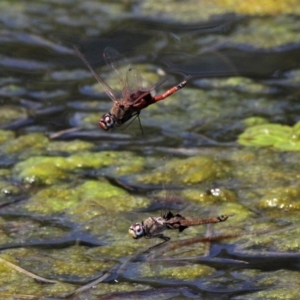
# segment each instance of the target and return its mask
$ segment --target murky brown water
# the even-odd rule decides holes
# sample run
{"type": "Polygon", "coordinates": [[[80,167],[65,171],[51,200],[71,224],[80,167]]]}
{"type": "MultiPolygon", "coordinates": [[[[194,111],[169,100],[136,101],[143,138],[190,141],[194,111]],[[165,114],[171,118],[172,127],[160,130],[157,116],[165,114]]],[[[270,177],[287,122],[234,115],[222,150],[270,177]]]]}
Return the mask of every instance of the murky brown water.
{"type": "Polygon", "coordinates": [[[209,1],[162,2],[104,1],[15,1],[14,5],[4,0],[0,5],[0,67],[0,191],[1,257],[29,271],[60,283],[40,283],[0,262],[0,299],[60,299],[81,286],[104,276],[95,287],[78,293],[73,299],[297,299],[299,292],[299,174],[299,150],[297,124],[300,115],[299,94],[300,41],[298,1],[288,1],[275,5],[269,1],[248,6],[232,1],[216,1],[213,6],[209,1]],[[102,131],[97,124],[101,116],[111,108],[112,102],[80,59],[74,55],[73,45],[77,46],[104,80],[116,88],[112,70],[105,65],[102,54],[105,47],[110,46],[127,56],[133,65],[140,70],[151,85],[166,77],[157,92],[165,91],[188,75],[193,75],[188,85],[167,99],[142,110],[140,117],[144,135],[137,121],[109,132],[102,131]],[[138,252],[156,244],[157,239],[132,240],[128,234],[129,226],[150,216],[159,216],[167,207],[191,219],[226,214],[232,215],[226,222],[210,227],[189,228],[182,233],[168,231],[171,241],[166,247],[144,255],[138,252]],[[270,123],[279,125],[259,129],[263,137],[249,134],[238,140],[247,127],[270,123]],[[165,187],[172,189],[172,197],[165,200],[165,187]]]}

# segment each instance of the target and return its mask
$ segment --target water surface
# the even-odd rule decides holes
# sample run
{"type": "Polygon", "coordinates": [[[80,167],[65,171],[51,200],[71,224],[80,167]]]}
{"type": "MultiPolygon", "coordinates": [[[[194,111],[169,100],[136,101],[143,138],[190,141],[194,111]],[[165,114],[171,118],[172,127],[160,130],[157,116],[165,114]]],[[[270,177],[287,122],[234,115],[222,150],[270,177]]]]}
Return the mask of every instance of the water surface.
{"type": "Polygon", "coordinates": [[[285,1],[281,4],[265,1],[249,5],[233,1],[195,1],[175,2],[145,1],[141,3],[128,1],[65,1],[15,1],[13,7],[7,0],[0,3],[1,38],[0,61],[0,117],[1,257],[31,272],[60,282],[43,284],[1,263],[1,297],[6,299],[29,298],[59,299],[103,275],[103,280],[93,288],[78,293],[73,299],[190,299],[297,299],[299,292],[299,177],[299,88],[300,46],[298,1],[285,1]],[[138,120],[109,132],[101,131],[97,124],[101,115],[111,108],[112,102],[80,59],[74,55],[73,45],[77,46],[104,80],[116,87],[113,71],[105,65],[102,54],[105,47],[110,46],[127,56],[133,66],[139,69],[151,86],[164,78],[157,92],[163,92],[188,76],[193,76],[185,88],[165,100],[141,111],[142,134],[138,120]],[[210,227],[191,227],[182,233],[168,231],[171,241],[167,248],[157,249],[149,254],[138,254],[158,240],[132,240],[128,234],[129,226],[150,216],[159,216],[167,207],[191,219],[226,214],[232,215],[226,222],[210,227]],[[173,190],[165,201],[165,187],[173,190]],[[211,237],[212,241],[208,242],[204,235],[211,237]]]}

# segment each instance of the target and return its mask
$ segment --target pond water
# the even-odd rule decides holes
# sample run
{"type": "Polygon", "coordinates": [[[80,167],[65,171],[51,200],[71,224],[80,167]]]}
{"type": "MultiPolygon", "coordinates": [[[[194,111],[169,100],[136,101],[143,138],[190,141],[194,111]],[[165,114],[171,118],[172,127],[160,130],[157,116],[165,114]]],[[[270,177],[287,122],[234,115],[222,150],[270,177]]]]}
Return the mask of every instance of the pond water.
{"type": "Polygon", "coordinates": [[[299,299],[299,270],[300,151],[300,33],[300,1],[288,0],[278,4],[268,0],[251,2],[227,1],[93,1],[46,1],[1,1],[0,6],[0,67],[0,225],[0,270],[0,299],[63,299],[75,291],[74,299],[299,299]],[[89,70],[74,52],[74,45],[80,50],[102,79],[117,91],[119,84],[114,71],[106,65],[102,53],[109,46],[124,54],[135,68],[140,70],[150,87],[158,83],[157,93],[162,93],[191,75],[186,86],[171,96],[142,110],[139,119],[107,132],[98,127],[99,118],[111,109],[113,103],[89,70]],[[174,230],[165,233],[171,240],[147,253],[142,252],[160,242],[158,238],[133,240],[128,233],[129,226],[150,216],[159,217],[168,209],[192,219],[229,215],[227,221],[211,226],[198,226],[189,228],[180,233],[174,230]],[[8,265],[6,261],[55,282],[42,283],[8,265]]]}

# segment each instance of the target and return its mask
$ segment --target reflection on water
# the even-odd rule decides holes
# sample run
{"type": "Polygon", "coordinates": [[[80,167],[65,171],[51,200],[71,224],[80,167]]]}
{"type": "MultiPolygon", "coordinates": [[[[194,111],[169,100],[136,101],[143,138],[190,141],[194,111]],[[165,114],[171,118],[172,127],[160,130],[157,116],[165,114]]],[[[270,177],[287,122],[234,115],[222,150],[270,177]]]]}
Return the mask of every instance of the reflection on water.
{"type": "MultiPolygon", "coordinates": [[[[213,6],[206,1],[180,3],[171,0],[166,3],[116,1],[32,1],[24,3],[18,0],[13,6],[3,0],[0,5],[0,19],[2,26],[0,38],[0,127],[0,192],[1,253],[9,260],[41,276],[84,284],[104,274],[110,283],[101,283],[95,289],[84,292],[90,300],[105,294],[113,298],[142,297],[173,298],[210,297],[242,299],[251,293],[252,299],[275,298],[287,287],[298,295],[299,247],[298,219],[299,199],[299,152],[280,151],[275,149],[298,149],[299,91],[300,43],[298,5],[264,3],[250,6],[218,1],[213,6]],[[97,124],[101,115],[112,107],[112,103],[95,79],[74,53],[73,45],[77,46],[104,81],[115,87],[117,81],[101,56],[105,47],[113,47],[130,59],[133,66],[139,69],[150,83],[163,82],[157,92],[165,91],[189,75],[193,75],[187,86],[170,97],[143,110],[140,115],[144,136],[138,122],[107,132],[101,131],[97,124]],[[154,215],[151,194],[168,182],[173,182],[188,203],[184,213],[192,218],[204,218],[210,215],[236,214],[223,225],[215,227],[217,239],[210,243],[210,249],[201,239],[195,244],[181,240],[204,236],[205,230],[187,229],[183,236],[173,235],[171,241],[182,243],[175,250],[150,257],[134,256],[141,248],[151,246],[151,240],[132,241],[126,232],[130,224],[154,215]],[[259,125],[261,135],[256,136],[255,129],[244,134],[243,147],[236,142],[247,127],[259,125]],[[221,189],[218,196],[206,193],[208,189],[221,189]],[[288,142],[296,147],[273,147],[288,142]],[[268,128],[276,128],[276,135],[271,132],[268,128]],[[179,289],[168,288],[175,283],[179,289]],[[260,16],[253,8],[260,8],[260,16]],[[117,279],[119,284],[110,284],[117,279]]],[[[57,285],[42,285],[6,267],[0,278],[5,295],[59,296],[75,290],[75,285],[64,283],[57,285]]]]}

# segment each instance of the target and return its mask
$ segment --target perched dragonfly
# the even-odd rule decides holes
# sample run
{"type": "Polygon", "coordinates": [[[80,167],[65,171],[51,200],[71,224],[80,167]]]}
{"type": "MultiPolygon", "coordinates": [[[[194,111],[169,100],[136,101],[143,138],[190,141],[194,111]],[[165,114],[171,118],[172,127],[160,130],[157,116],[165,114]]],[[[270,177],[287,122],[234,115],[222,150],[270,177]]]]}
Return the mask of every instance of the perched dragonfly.
{"type": "Polygon", "coordinates": [[[119,98],[117,95],[109,85],[103,81],[100,77],[93,69],[82,53],[74,46],[75,53],[79,56],[93,74],[104,90],[114,103],[110,111],[102,116],[99,122],[99,126],[104,130],[108,130],[113,128],[116,126],[120,126],[129,120],[133,117],[139,117],[141,110],[152,104],[165,99],[185,86],[190,76],[175,86],[163,93],[155,96],[155,89],[159,84],[153,87],[144,87],[145,80],[138,70],[130,66],[126,57],[110,47],[106,47],[104,50],[103,55],[105,61],[108,66],[113,69],[114,73],[119,82],[120,86],[121,95],[119,98]]]}
{"type": "Polygon", "coordinates": [[[161,217],[150,217],[143,221],[139,223],[135,223],[129,227],[129,233],[134,239],[138,239],[143,237],[147,239],[155,238],[159,238],[163,240],[163,242],[155,246],[155,247],[160,245],[170,240],[170,238],[161,233],[166,230],[177,230],[177,229],[181,232],[190,226],[194,226],[213,223],[217,223],[226,221],[229,217],[229,215],[223,215],[215,217],[191,220],[186,218],[179,214],[174,215],[170,210],[161,217]]]}

